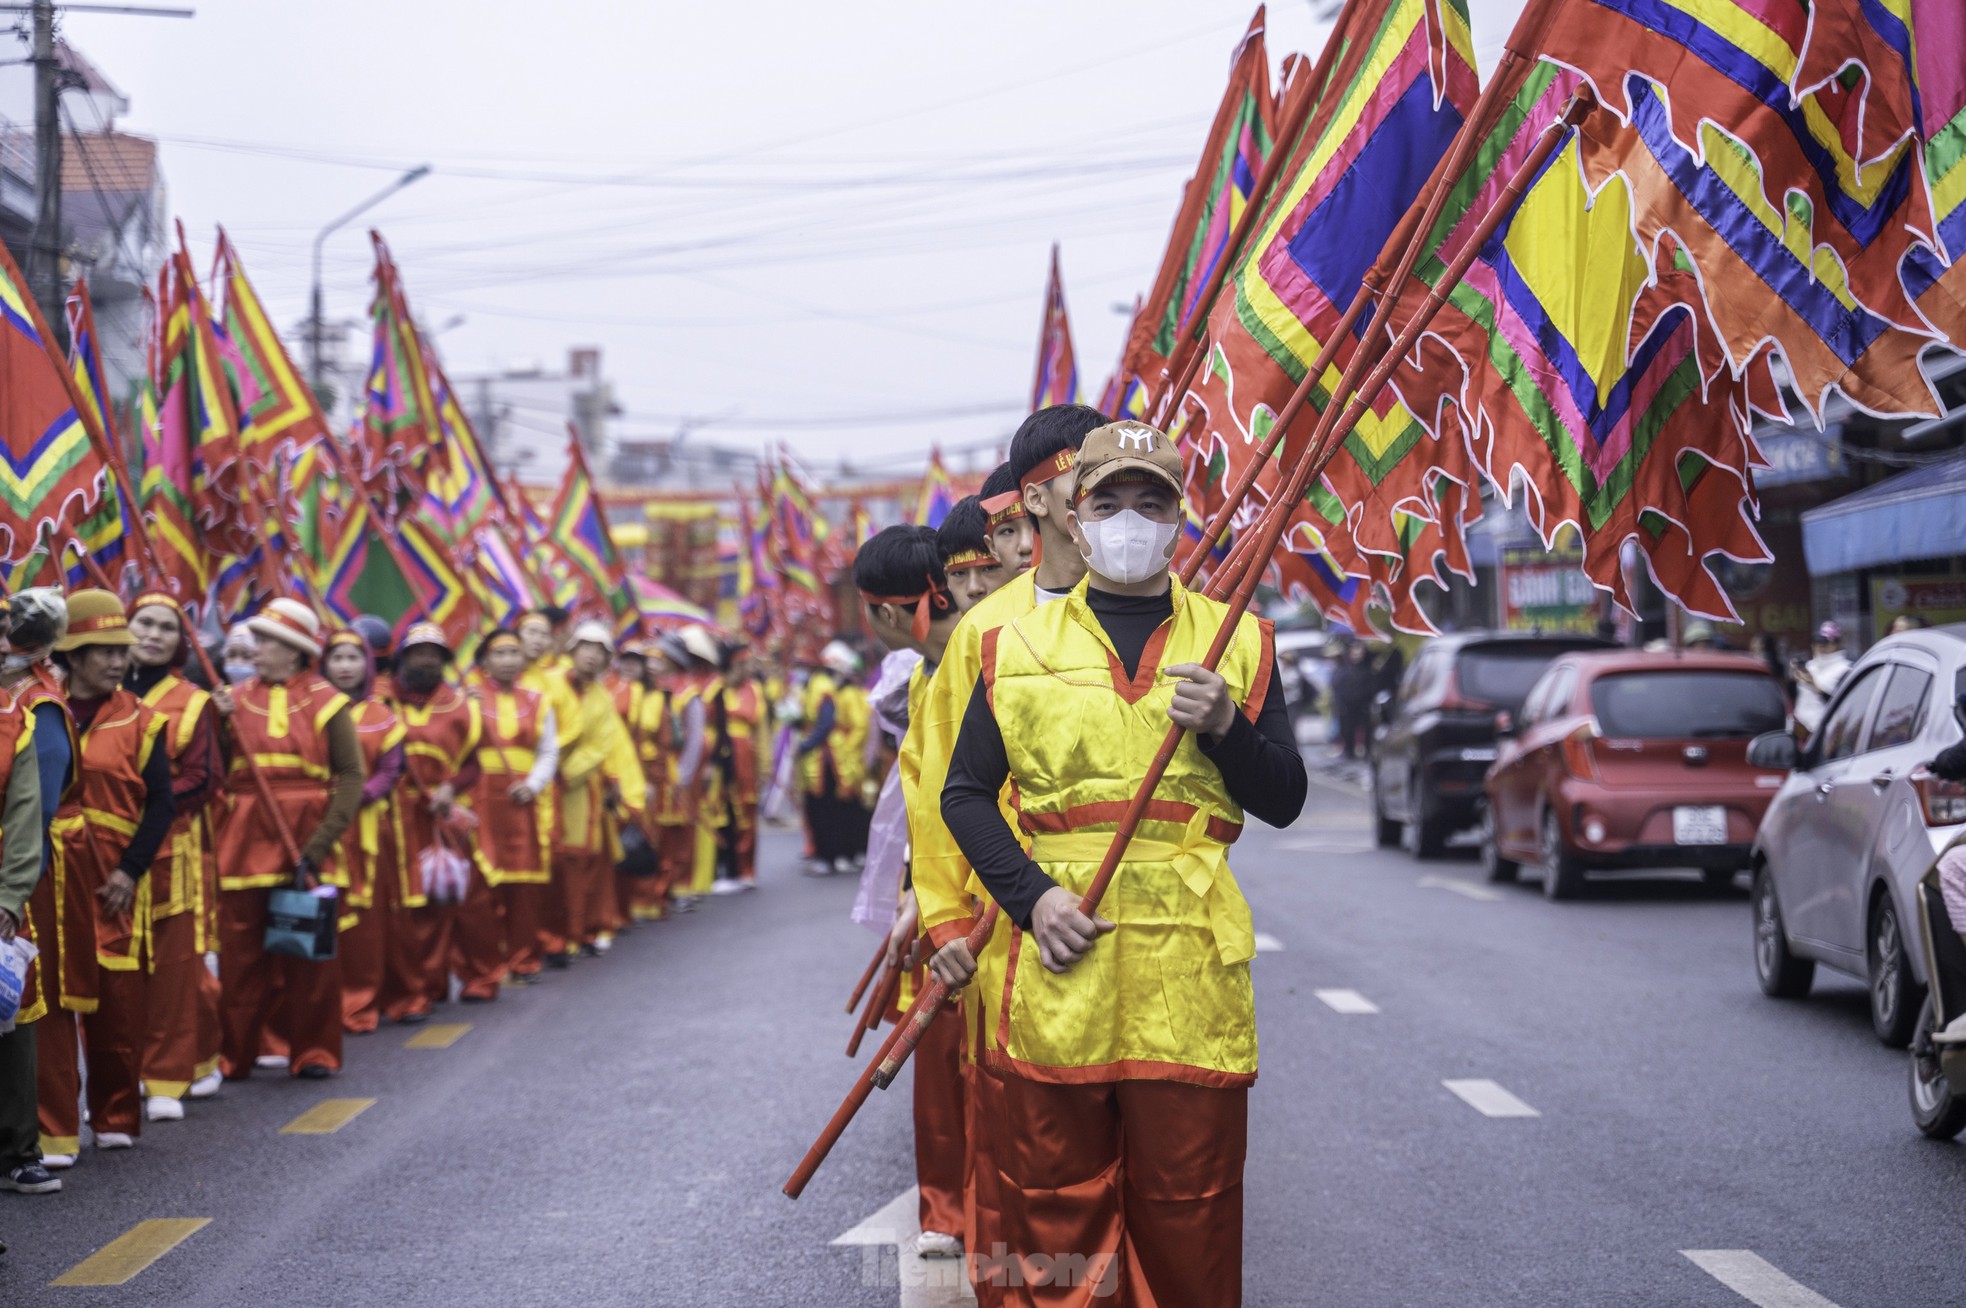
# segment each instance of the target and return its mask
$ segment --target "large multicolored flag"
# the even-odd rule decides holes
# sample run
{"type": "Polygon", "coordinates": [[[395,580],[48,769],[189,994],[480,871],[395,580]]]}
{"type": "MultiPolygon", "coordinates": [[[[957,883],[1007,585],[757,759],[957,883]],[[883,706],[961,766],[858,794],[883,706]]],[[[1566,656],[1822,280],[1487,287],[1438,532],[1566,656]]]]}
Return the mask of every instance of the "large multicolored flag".
{"type": "MultiPolygon", "coordinates": [[[[113,588],[121,587],[126,569],[133,563],[129,549],[129,493],[93,447],[89,452],[98,468],[103,491],[93,510],[74,505],[65,530],[43,540],[40,551],[51,564],[64,555],[64,545],[70,545],[77,558],[63,570],[65,584],[71,588],[107,580],[113,588]]],[[[74,392],[111,444],[118,440],[108,397],[91,300],[86,279],[79,279],[65,304],[70,340],[69,363],[74,392]]],[[[17,572],[24,579],[41,573],[41,561],[32,561],[17,572]]]]}
{"type": "Polygon", "coordinates": [[[425,342],[424,349],[434,387],[433,396],[438,422],[438,445],[430,458],[423,500],[424,516],[443,539],[461,548],[488,522],[503,515],[497,484],[483,446],[434,352],[425,342]]]}
{"type": "Polygon", "coordinates": [[[634,598],[629,589],[625,565],[613,539],[577,433],[570,432],[566,473],[555,501],[545,540],[582,576],[591,597],[606,601],[610,614],[617,618],[634,609],[634,598]]]}
{"type": "Polygon", "coordinates": [[[360,421],[355,437],[356,471],[393,520],[403,507],[422,498],[432,462],[441,454],[442,429],[432,372],[403,291],[400,274],[379,233],[371,232],[375,255],[375,294],[372,303],[373,344],[360,421]]]}
{"type": "Polygon", "coordinates": [[[1258,199],[1253,193],[1276,130],[1265,37],[1266,9],[1260,5],[1232,56],[1228,85],[1214,117],[1194,174],[1189,179],[1151,290],[1136,310],[1105,410],[1113,415],[1144,415],[1149,392],[1157,391],[1178,339],[1206,313],[1200,298],[1221,262],[1229,255],[1230,238],[1246,209],[1258,199]]]}
{"type": "Polygon", "coordinates": [[[328,438],[328,425],[314,394],[306,384],[274,327],[229,237],[221,227],[218,236],[218,281],[223,290],[220,341],[231,349],[227,360],[241,425],[240,450],[252,479],[263,479],[279,458],[292,459],[307,443],[328,438]]]}
{"type": "MultiPolygon", "coordinates": [[[[1299,452],[1357,345],[1335,335],[1364,278],[1471,112],[1479,93],[1463,0],[1350,0],[1329,39],[1335,53],[1302,137],[1293,145],[1255,233],[1211,311],[1208,353],[1181,424],[1191,480],[1217,492],[1262,453],[1281,410],[1329,343],[1336,346],[1310,393],[1310,409],[1293,426],[1281,454],[1286,464],[1299,452]]],[[[1363,549],[1399,550],[1389,513],[1368,521],[1363,502],[1377,500],[1419,511],[1437,469],[1464,483],[1473,479],[1466,454],[1435,442],[1394,393],[1378,397],[1325,474],[1326,513],[1308,505],[1298,510],[1288,534],[1329,568],[1364,573],[1363,549]]],[[[1260,469],[1242,517],[1254,518],[1280,479],[1276,462],[1260,469]]]]}
{"type": "MultiPolygon", "coordinates": [[[[921,485],[912,519],[915,523],[938,528],[958,499],[953,482],[942,460],[939,449],[933,449],[921,485]]],[[[862,541],[857,520],[853,535],[855,549],[862,541]]],[[[865,519],[864,510],[856,503],[860,518],[865,519]]]]}
{"type": "Polygon", "coordinates": [[[1078,402],[1079,393],[1078,374],[1063,289],[1058,245],[1053,245],[1041,327],[1032,399],[1032,411],[1055,405],[1078,402]]]}
{"type": "Polygon", "coordinates": [[[1918,368],[1918,354],[1936,338],[1911,304],[1901,266],[1914,245],[1933,246],[1934,210],[1915,134],[1918,97],[1909,56],[1909,6],[1834,0],[1711,0],[1677,8],[1646,0],[1571,0],[1526,49],[1584,74],[1604,106],[1584,125],[1579,160],[1593,192],[1614,178],[1630,193],[1635,233],[1649,247],[1669,235],[1680,244],[1705,293],[1703,307],[1738,375],[1769,342],[1780,352],[1804,404],[1817,415],[1834,389],[1876,414],[1936,414],[1939,404],[1918,368]],[[1874,18],[1897,35],[1881,36],[1874,18]]]}
{"type": "MultiPolygon", "coordinates": [[[[1627,541],[1638,545],[1660,585],[1689,611],[1731,620],[1734,609],[1705,562],[1716,551],[1746,562],[1770,557],[1752,525],[1750,405],[1746,386],[1729,369],[1699,310],[1697,285],[1673,243],[1643,247],[1635,235],[1632,196],[1621,184],[1591,190],[1581,169],[1579,132],[1558,123],[1582,84],[1575,73],[1551,63],[1523,61],[1498,85],[1465,170],[1444,182],[1448,200],[1422,243],[1412,282],[1398,290],[1391,326],[1400,327],[1437,286],[1447,293],[1446,304],[1395,386],[1444,443],[1469,448],[1491,484],[1506,498],[1522,493],[1530,520],[1549,545],[1566,522],[1580,529],[1591,579],[1629,606],[1621,554],[1627,541]],[[1544,164],[1458,284],[1442,282],[1447,262],[1495,205],[1507,203],[1504,183],[1549,131],[1562,131],[1563,144],[1544,164]]],[[[1454,516],[1431,505],[1421,516],[1458,539],[1454,516]]]]}

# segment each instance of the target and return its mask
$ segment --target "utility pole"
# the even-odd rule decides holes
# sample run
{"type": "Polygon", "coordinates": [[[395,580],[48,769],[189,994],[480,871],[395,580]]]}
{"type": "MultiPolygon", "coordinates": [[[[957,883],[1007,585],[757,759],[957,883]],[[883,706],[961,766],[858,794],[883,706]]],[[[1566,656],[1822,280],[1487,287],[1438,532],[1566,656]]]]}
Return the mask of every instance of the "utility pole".
{"type": "MultiPolygon", "coordinates": [[[[64,248],[61,214],[62,146],[60,107],[63,72],[58,66],[54,36],[54,0],[33,0],[26,4],[0,4],[0,12],[28,12],[31,26],[31,62],[35,72],[35,116],[37,215],[30,245],[27,274],[29,286],[53,332],[65,334],[66,296],[62,267],[64,248]]],[[[193,17],[192,9],[156,6],[73,3],[60,6],[69,11],[156,17],[193,17]]]]}
{"type": "Polygon", "coordinates": [[[65,322],[65,295],[61,277],[61,138],[59,120],[59,87],[54,44],[54,17],[52,0],[34,0],[31,13],[32,39],[31,59],[35,75],[36,182],[38,207],[30,254],[30,288],[50,325],[65,322]]]}

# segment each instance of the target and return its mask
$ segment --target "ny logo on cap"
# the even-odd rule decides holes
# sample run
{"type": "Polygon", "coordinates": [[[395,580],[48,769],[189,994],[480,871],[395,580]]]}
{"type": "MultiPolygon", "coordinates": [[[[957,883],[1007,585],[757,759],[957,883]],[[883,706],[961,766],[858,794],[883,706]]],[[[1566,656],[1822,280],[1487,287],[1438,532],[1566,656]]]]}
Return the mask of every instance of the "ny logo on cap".
{"type": "Polygon", "coordinates": [[[1131,424],[1115,429],[1119,449],[1135,449],[1151,454],[1154,450],[1154,438],[1156,434],[1152,428],[1139,424],[1131,424]]]}

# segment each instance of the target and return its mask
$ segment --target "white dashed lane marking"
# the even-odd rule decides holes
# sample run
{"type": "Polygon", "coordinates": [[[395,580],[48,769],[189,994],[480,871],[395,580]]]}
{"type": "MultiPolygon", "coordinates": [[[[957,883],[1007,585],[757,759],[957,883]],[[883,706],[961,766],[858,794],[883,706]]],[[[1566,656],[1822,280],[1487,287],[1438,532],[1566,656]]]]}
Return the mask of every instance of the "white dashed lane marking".
{"type": "Polygon", "coordinates": [[[1321,989],[1314,992],[1316,998],[1336,1013],[1347,1015],[1368,1015],[1380,1013],[1380,1008],[1357,991],[1349,989],[1321,989]]]}
{"type": "Polygon", "coordinates": [[[1420,887],[1446,890],[1476,901],[1487,902],[1499,901],[1502,897],[1501,893],[1463,878],[1444,876],[1422,876],[1418,883],[1420,887]]]}
{"type": "Polygon", "coordinates": [[[1750,1250],[1681,1250],[1683,1255],[1727,1288],[1760,1308],[1838,1308],[1833,1302],[1796,1281],[1750,1250]]]}
{"type": "Polygon", "coordinates": [[[1486,1079],[1449,1079],[1442,1082],[1445,1088],[1485,1116],[1493,1118],[1533,1118],[1541,1115],[1538,1111],[1494,1081],[1486,1079]]]}

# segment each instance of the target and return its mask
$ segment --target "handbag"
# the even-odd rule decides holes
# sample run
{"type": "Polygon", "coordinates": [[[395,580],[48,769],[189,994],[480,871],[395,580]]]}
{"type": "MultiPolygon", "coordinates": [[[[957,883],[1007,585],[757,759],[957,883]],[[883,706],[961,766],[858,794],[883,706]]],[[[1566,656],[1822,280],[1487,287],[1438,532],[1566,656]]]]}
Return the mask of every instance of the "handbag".
{"type": "Polygon", "coordinates": [[[619,835],[622,855],[615,865],[616,872],[629,878],[646,880],[658,876],[661,870],[659,854],[637,823],[622,826],[619,835]]]}
{"type": "Polygon", "coordinates": [[[471,865],[467,858],[454,850],[440,838],[439,842],[426,847],[419,855],[418,864],[425,897],[430,904],[451,906],[463,903],[468,893],[471,865]]]}
{"type": "Polygon", "coordinates": [[[339,921],[340,895],[336,887],[324,885],[313,891],[296,886],[278,887],[269,892],[264,948],[266,952],[316,962],[332,960],[336,956],[339,921]]]}

